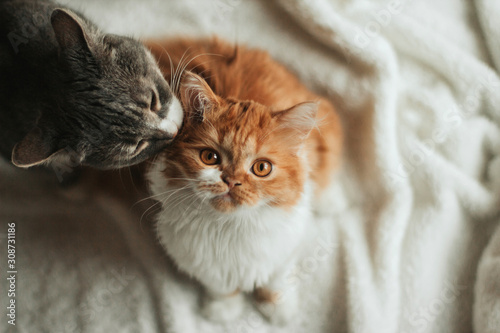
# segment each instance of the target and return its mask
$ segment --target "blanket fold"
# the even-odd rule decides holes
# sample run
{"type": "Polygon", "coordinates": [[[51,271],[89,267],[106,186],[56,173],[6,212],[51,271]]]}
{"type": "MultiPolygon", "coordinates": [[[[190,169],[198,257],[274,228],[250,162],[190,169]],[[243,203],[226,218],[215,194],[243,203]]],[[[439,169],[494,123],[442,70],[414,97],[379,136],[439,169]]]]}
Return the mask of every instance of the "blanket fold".
{"type": "MultiPolygon", "coordinates": [[[[108,31],[140,37],[207,36],[215,34],[231,41],[265,49],[296,73],[307,86],[330,99],[340,112],[346,135],[344,163],[335,183],[340,199],[332,204],[332,214],[309,221],[315,239],[304,252],[296,269],[292,288],[298,288],[301,297],[300,312],[286,327],[273,326],[262,317],[248,299],[244,316],[235,322],[224,324],[210,323],[199,314],[202,291],[198,283],[178,272],[157,242],[150,213],[136,207],[81,184],[67,190],[52,183],[50,175],[17,170],[5,163],[0,164],[0,218],[3,235],[8,221],[16,221],[19,229],[18,331],[73,332],[297,332],[413,333],[417,332],[500,333],[500,125],[500,4],[494,0],[457,1],[365,0],[280,0],[276,2],[231,0],[195,1],[88,1],[83,3],[68,1],[108,31]]],[[[1,331],[10,328],[4,321],[0,322],[1,331]]]]}

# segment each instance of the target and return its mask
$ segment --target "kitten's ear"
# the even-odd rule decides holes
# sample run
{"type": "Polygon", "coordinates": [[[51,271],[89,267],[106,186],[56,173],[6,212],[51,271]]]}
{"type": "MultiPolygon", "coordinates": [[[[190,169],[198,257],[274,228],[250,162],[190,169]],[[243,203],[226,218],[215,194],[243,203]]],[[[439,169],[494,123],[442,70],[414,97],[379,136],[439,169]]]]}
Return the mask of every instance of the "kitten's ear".
{"type": "Polygon", "coordinates": [[[188,112],[193,113],[203,119],[205,112],[209,111],[214,107],[218,105],[218,98],[203,78],[187,70],[183,75],[180,87],[180,98],[183,108],[188,112]]]}
{"type": "Polygon", "coordinates": [[[17,166],[25,168],[38,165],[47,162],[51,160],[60,153],[53,145],[51,138],[44,137],[42,130],[37,127],[32,130],[19,142],[14,146],[12,154],[12,163],[17,166]]]}
{"type": "Polygon", "coordinates": [[[87,37],[78,17],[70,11],[63,9],[56,9],[52,12],[51,19],[51,23],[58,43],[61,49],[81,49],[89,51],[89,47],[87,37]]]}
{"type": "Polygon", "coordinates": [[[311,130],[317,125],[316,117],[318,109],[318,102],[303,102],[283,111],[277,112],[272,115],[275,117],[277,117],[280,124],[280,128],[287,130],[292,130],[298,138],[302,140],[306,138],[311,130]]]}

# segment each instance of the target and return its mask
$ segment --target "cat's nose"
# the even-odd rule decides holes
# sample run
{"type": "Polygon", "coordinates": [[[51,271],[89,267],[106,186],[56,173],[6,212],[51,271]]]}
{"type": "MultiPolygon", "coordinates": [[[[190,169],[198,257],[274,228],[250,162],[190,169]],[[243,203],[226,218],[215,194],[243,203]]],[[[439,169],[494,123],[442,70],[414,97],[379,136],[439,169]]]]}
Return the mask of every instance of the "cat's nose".
{"type": "Polygon", "coordinates": [[[171,137],[175,137],[177,134],[179,127],[174,123],[168,119],[163,119],[159,125],[159,128],[157,128],[158,131],[164,133],[164,135],[167,135],[171,137]]]}
{"type": "Polygon", "coordinates": [[[156,130],[153,135],[154,139],[157,140],[170,140],[174,138],[175,138],[178,133],[178,131],[179,130],[175,129],[169,132],[168,132],[161,130],[156,130]]]}
{"type": "Polygon", "coordinates": [[[225,176],[223,176],[222,179],[228,186],[230,190],[236,186],[241,186],[242,184],[242,183],[232,178],[225,176]]]}

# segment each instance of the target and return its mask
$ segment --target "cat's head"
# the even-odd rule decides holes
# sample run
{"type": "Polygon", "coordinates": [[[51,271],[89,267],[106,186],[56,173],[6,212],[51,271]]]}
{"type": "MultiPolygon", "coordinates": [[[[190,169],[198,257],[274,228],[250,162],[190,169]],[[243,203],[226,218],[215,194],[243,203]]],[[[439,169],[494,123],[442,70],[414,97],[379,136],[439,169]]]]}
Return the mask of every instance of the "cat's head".
{"type": "Polygon", "coordinates": [[[306,138],[314,126],[317,109],[317,104],[313,102],[302,103],[285,110],[275,110],[254,101],[244,101],[216,96],[205,81],[194,73],[185,72],[180,89],[180,99],[186,113],[183,129],[175,140],[155,161],[149,174],[151,190],[162,200],[161,193],[168,197],[177,189],[190,192],[202,202],[221,212],[233,212],[240,208],[279,207],[292,207],[301,197],[309,171],[305,153],[306,138]]]}
{"type": "Polygon", "coordinates": [[[37,125],[13,150],[13,163],[22,167],[26,167],[56,160],[70,159],[71,161],[100,168],[112,168],[130,165],[140,162],[157,153],[172,141],[181,125],[183,117],[182,107],[164,78],[150,52],[140,43],[133,39],[99,32],[94,26],[68,10],[58,9],[52,13],[51,20],[53,30],[59,47],[58,52],[60,81],[64,83],[55,102],[57,109],[44,112],[37,125]]]}

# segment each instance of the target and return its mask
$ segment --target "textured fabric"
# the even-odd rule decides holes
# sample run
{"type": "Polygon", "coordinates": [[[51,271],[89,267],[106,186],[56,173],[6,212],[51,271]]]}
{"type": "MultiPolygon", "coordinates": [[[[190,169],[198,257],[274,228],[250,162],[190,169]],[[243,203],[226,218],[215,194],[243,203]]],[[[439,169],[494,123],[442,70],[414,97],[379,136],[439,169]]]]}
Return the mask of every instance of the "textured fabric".
{"type": "MultiPolygon", "coordinates": [[[[273,57],[290,67],[310,88],[331,99],[341,112],[346,134],[346,157],[337,181],[339,196],[333,216],[311,221],[311,228],[317,235],[300,261],[289,287],[301,290],[301,311],[287,327],[271,327],[249,303],[241,320],[223,326],[206,321],[198,312],[202,292],[197,283],[179,273],[164,254],[141,211],[104,193],[94,193],[82,184],[66,190],[53,184],[51,174],[15,170],[4,164],[0,165],[0,217],[3,234],[9,221],[17,221],[18,273],[18,329],[28,332],[377,332],[500,332],[500,231],[498,224],[500,181],[500,83],[498,73],[500,62],[500,6],[496,0],[457,1],[287,0],[140,1],[82,1],[69,1],[107,31],[139,37],[206,36],[217,34],[229,40],[269,50],[273,57]]],[[[1,330],[9,327],[2,319],[1,330]]]]}

